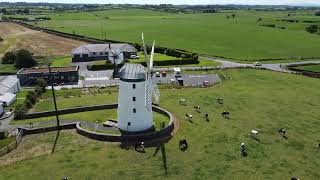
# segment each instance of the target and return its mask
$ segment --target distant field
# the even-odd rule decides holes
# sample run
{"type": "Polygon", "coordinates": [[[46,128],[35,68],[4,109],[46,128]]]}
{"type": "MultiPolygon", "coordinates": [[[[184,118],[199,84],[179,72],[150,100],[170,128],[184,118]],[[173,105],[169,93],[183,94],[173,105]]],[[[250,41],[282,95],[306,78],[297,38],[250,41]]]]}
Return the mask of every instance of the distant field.
{"type": "MultiPolygon", "coordinates": [[[[166,179],[209,179],[290,179],[294,176],[303,179],[319,179],[320,152],[315,149],[320,140],[320,119],[320,86],[319,79],[296,75],[260,70],[227,70],[223,72],[232,79],[213,87],[207,88],[160,89],[160,106],[173,113],[180,121],[180,128],[175,137],[165,145],[166,160],[169,174],[165,175],[161,150],[156,154],[156,148],[146,148],[146,153],[139,153],[131,149],[122,149],[118,144],[95,141],[77,134],[74,130],[66,131],[61,131],[57,142],[55,152],[51,154],[57,132],[25,136],[18,148],[0,159],[0,179],[16,179],[33,180],[36,176],[45,179],[60,179],[66,176],[70,179],[166,179]],[[180,139],[187,139],[189,147],[185,152],[179,151],[178,146],[180,139]],[[242,142],[246,143],[248,156],[243,158],[239,153],[239,147],[242,142]],[[258,141],[250,138],[249,133],[253,129],[259,130],[258,141]],[[287,140],[277,133],[280,128],[287,129],[287,140]],[[230,119],[224,119],[220,114],[225,110],[230,111],[230,119]],[[187,121],[185,117],[186,112],[193,114],[193,123],[187,121]],[[179,98],[186,98],[187,106],[179,105],[179,98]],[[193,105],[200,105],[202,113],[194,112],[193,105]],[[224,102],[223,106],[215,101],[219,97],[224,97],[224,102]],[[205,121],[203,117],[204,113],[209,113],[209,122],[205,121]]],[[[71,102],[75,101],[80,105],[98,103],[109,103],[116,96],[115,89],[110,96],[106,95],[75,97],[66,98],[71,102]]],[[[62,107],[64,93],[58,91],[58,106],[62,107]]],[[[92,119],[96,118],[105,119],[99,112],[92,119]]],[[[49,97],[50,91],[43,95],[49,97]]],[[[39,105],[48,106],[39,101],[39,105]]],[[[78,92],[73,91],[74,96],[78,92]]]]}
{"type": "Polygon", "coordinates": [[[305,70],[306,71],[319,72],[320,74],[320,65],[318,64],[316,65],[308,65],[293,67],[296,69],[305,70]]]}
{"type": "Polygon", "coordinates": [[[297,11],[293,13],[285,11],[243,11],[225,12],[213,14],[175,14],[148,10],[132,9],[126,10],[111,10],[91,12],[52,14],[46,15],[53,19],[49,21],[38,22],[36,25],[64,32],[73,33],[103,39],[105,35],[109,39],[132,42],[141,42],[141,32],[144,31],[146,39],[149,44],[155,39],[158,45],[167,47],[184,49],[204,54],[215,56],[221,56],[241,60],[282,59],[295,59],[320,57],[320,36],[307,33],[304,28],[311,23],[276,21],[283,19],[304,19],[317,21],[320,18],[313,16],[313,12],[307,11],[297,11]],[[259,25],[275,24],[277,28],[272,28],[259,25]],[[231,18],[227,19],[232,13],[236,13],[236,19],[231,18]],[[283,27],[283,30],[277,27],[283,27]],[[261,17],[261,21],[257,20],[261,17]]]}

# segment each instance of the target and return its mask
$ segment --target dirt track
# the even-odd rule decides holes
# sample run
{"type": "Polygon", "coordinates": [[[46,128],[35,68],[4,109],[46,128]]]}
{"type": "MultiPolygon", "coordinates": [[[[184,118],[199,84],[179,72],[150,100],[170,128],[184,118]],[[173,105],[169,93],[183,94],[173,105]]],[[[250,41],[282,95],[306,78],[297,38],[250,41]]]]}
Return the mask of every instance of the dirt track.
{"type": "Polygon", "coordinates": [[[23,26],[12,23],[0,22],[0,36],[5,40],[2,42],[0,42],[0,55],[7,51],[11,51],[13,50],[22,48],[27,49],[33,52],[35,56],[63,56],[70,55],[72,49],[86,43],[81,41],[74,40],[38,31],[27,28],[23,26]]]}

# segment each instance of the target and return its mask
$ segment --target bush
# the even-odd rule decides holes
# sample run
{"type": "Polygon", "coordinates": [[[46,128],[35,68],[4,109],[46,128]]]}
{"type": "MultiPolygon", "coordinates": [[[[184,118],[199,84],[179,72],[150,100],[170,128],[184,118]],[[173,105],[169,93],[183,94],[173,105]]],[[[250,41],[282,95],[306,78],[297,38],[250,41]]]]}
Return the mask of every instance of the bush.
{"type": "Polygon", "coordinates": [[[42,91],[41,92],[41,93],[45,92],[46,88],[45,90],[47,83],[47,81],[46,80],[41,78],[42,79],[37,79],[36,84],[36,85],[40,87],[42,91]]]}
{"type": "Polygon", "coordinates": [[[2,39],[4,38],[0,37],[0,42],[4,40],[2,39]]]}
{"type": "Polygon", "coordinates": [[[30,109],[33,105],[33,104],[30,100],[26,99],[25,98],[24,104],[27,109],[30,109]]]}
{"type": "Polygon", "coordinates": [[[320,16],[320,11],[319,11],[315,13],[315,16],[320,16]]]}
{"type": "Polygon", "coordinates": [[[16,56],[14,52],[6,52],[2,58],[2,64],[14,64],[16,59],[16,56]]]}
{"type": "Polygon", "coordinates": [[[15,66],[19,68],[27,68],[32,67],[36,65],[36,61],[33,58],[32,53],[27,50],[23,49],[21,49],[17,51],[16,54],[15,66]]]}
{"type": "Polygon", "coordinates": [[[316,25],[311,25],[307,27],[306,26],[306,31],[310,33],[314,33],[318,32],[318,26],[316,25]]]}
{"type": "Polygon", "coordinates": [[[14,116],[15,119],[20,119],[24,116],[22,115],[25,115],[28,110],[28,109],[25,104],[25,103],[21,104],[20,104],[15,107],[15,111],[14,116]]]}
{"type": "Polygon", "coordinates": [[[37,94],[33,91],[28,91],[26,98],[26,100],[28,100],[33,104],[35,104],[37,100],[37,94]]]}

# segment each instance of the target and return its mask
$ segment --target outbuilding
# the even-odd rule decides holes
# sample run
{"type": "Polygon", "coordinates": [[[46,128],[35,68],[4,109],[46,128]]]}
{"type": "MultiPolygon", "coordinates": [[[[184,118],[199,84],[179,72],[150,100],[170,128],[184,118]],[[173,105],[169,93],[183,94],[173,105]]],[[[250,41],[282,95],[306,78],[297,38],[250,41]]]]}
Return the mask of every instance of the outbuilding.
{"type": "Polygon", "coordinates": [[[3,106],[9,106],[16,100],[16,96],[15,94],[20,91],[20,83],[19,79],[14,76],[6,76],[8,77],[4,77],[0,78],[0,102],[1,104],[2,102],[3,106]]]}
{"type": "Polygon", "coordinates": [[[4,111],[3,107],[3,103],[1,101],[0,104],[0,117],[3,115],[4,111]]]}
{"type": "Polygon", "coordinates": [[[18,71],[17,76],[20,81],[22,87],[23,86],[33,86],[37,83],[37,79],[45,79],[48,83],[48,85],[52,85],[50,84],[53,83],[68,85],[78,84],[79,78],[79,66],[71,66],[69,67],[53,67],[51,68],[51,72],[53,77],[51,81],[50,82],[50,77],[49,68],[40,68],[36,67],[32,68],[22,68],[22,69],[18,71]]]}
{"type": "Polygon", "coordinates": [[[88,44],[79,46],[79,47],[72,50],[72,62],[83,62],[99,60],[108,60],[109,54],[112,51],[118,50],[122,52],[125,58],[128,59],[133,55],[137,55],[137,49],[133,46],[129,44],[125,43],[118,43],[116,44],[88,44]]]}

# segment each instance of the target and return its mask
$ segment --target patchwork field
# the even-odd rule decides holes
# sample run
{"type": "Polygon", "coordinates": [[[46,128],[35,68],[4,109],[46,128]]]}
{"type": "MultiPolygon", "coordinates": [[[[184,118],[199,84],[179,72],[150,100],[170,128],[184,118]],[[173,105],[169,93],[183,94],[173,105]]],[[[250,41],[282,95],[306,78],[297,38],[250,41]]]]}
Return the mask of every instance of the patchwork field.
{"type": "Polygon", "coordinates": [[[101,39],[105,38],[110,39],[131,42],[141,42],[140,35],[143,30],[149,45],[155,38],[157,45],[166,47],[184,49],[203,54],[218,56],[244,61],[251,61],[265,59],[285,59],[296,60],[302,58],[315,58],[320,57],[320,36],[306,32],[305,27],[311,24],[319,24],[319,17],[314,16],[314,11],[223,11],[213,14],[175,14],[148,10],[134,9],[118,10],[110,10],[91,12],[51,14],[46,15],[53,20],[39,22],[34,25],[69,33],[73,33],[101,39]],[[282,20],[298,19],[301,21],[295,22],[281,21],[282,20]],[[233,13],[237,15],[234,19],[229,16],[233,13]],[[274,28],[265,26],[270,24],[275,26],[274,28]],[[312,20],[312,22],[304,22],[304,20],[312,20]]]}
{"type": "Polygon", "coordinates": [[[12,23],[0,22],[0,35],[5,41],[0,43],[0,55],[7,51],[10,51],[23,48],[27,49],[33,52],[35,56],[61,56],[70,55],[72,49],[86,43],[83,42],[69,39],[68,39],[37,31],[28,28],[12,23]]]}
{"type": "MultiPolygon", "coordinates": [[[[165,145],[165,152],[168,171],[168,176],[165,175],[161,151],[155,155],[156,148],[147,148],[145,153],[139,153],[132,150],[121,149],[118,144],[106,143],[93,141],[69,131],[60,132],[55,151],[51,153],[56,137],[56,133],[42,134],[26,137],[19,148],[11,153],[1,158],[0,179],[33,179],[38,176],[44,179],[59,179],[66,176],[70,179],[176,179],[182,178],[187,179],[289,179],[294,176],[304,179],[317,179],[320,175],[318,168],[320,164],[320,151],[314,148],[320,141],[320,110],[320,86],[319,79],[306,77],[298,75],[281,74],[274,72],[258,70],[228,70],[223,73],[231,79],[211,88],[160,89],[161,95],[160,105],[174,114],[180,121],[180,128],[177,134],[170,142],[165,145]],[[178,140],[186,138],[190,146],[184,153],[178,150],[178,140]],[[239,145],[243,142],[247,144],[248,157],[239,156],[239,145]],[[259,142],[249,137],[249,133],[253,128],[259,131],[259,142]],[[283,138],[277,131],[281,128],[287,129],[287,139],[283,138]],[[220,113],[225,110],[231,112],[230,119],[224,119],[220,113]],[[193,124],[185,119],[185,113],[193,113],[193,124]],[[179,98],[187,98],[187,106],[179,105],[179,98]],[[198,113],[193,110],[193,105],[200,105],[202,113],[198,113]],[[224,104],[220,105],[215,101],[219,97],[224,97],[224,104]],[[204,113],[209,113],[209,122],[205,121],[203,117],[204,113]]],[[[107,103],[115,101],[116,94],[114,90],[110,96],[104,95],[74,97],[64,98],[64,93],[58,94],[58,107],[77,106],[71,102],[94,104],[107,103]]],[[[48,109],[53,108],[46,104],[48,100],[44,100],[34,108],[40,110],[40,108],[48,109]]],[[[100,116],[100,114],[92,115],[93,117],[100,116]]],[[[49,93],[44,95],[49,97],[49,93]]]]}

